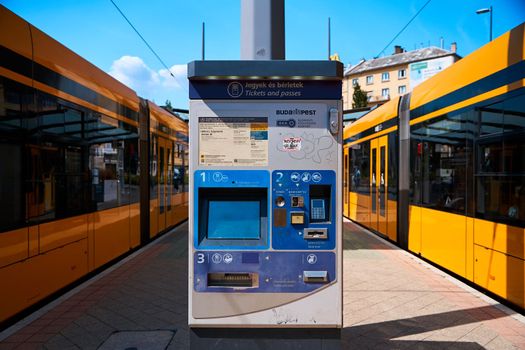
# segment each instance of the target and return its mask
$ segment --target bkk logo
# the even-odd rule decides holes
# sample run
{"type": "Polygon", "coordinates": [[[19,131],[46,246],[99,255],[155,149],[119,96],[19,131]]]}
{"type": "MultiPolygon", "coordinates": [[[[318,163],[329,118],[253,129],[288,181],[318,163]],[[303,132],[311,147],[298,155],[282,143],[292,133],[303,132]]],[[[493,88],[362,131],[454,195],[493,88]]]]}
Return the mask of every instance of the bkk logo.
{"type": "Polygon", "coordinates": [[[296,126],[296,121],[294,119],[290,119],[288,120],[277,120],[277,121],[276,125],[279,126],[284,127],[288,127],[292,128],[296,126]]]}

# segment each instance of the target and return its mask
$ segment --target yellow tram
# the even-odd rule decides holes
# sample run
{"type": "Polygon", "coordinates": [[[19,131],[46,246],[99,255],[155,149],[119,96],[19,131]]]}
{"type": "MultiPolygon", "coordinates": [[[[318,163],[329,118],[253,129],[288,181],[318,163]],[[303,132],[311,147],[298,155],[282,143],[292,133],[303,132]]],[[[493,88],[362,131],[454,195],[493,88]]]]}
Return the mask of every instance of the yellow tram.
{"type": "Polygon", "coordinates": [[[410,93],[395,99],[372,111],[344,129],[344,212],[346,216],[416,254],[440,266],[521,308],[525,308],[525,67],[525,25],[522,24],[419,85],[410,93]]]}
{"type": "Polygon", "coordinates": [[[0,5],[0,156],[2,160],[0,168],[0,282],[0,325],[9,323],[23,311],[126,253],[146,243],[153,237],[187,219],[187,181],[188,127],[186,122],[149,101],[142,99],[133,91],[0,5]]]}

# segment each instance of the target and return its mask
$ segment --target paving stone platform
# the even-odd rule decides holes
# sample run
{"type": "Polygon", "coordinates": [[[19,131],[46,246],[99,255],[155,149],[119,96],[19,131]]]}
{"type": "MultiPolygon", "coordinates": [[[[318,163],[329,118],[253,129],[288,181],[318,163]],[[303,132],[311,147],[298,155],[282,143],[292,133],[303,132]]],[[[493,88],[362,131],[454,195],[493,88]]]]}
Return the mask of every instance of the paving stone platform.
{"type": "MultiPolygon", "coordinates": [[[[346,221],[344,241],[344,328],[342,332],[342,348],[348,349],[525,349],[525,318],[459,282],[414,256],[386,242],[353,223],[346,221]]],[[[183,224],[143,249],[16,325],[0,334],[0,349],[143,349],[147,348],[178,349],[189,349],[189,331],[187,325],[187,224],[183,224]]]]}

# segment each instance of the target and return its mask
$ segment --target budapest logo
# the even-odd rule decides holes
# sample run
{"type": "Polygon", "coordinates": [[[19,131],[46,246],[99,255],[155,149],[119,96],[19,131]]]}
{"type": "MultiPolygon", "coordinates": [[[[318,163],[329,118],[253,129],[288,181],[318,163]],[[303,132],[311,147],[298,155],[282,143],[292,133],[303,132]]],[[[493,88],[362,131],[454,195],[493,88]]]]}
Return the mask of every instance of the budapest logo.
{"type": "Polygon", "coordinates": [[[288,120],[277,120],[277,126],[287,127],[291,127],[292,128],[296,126],[296,121],[294,119],[290,119],[288,120]]]}
{"type": "Polygon", "coordinates": [[[227,90],[227,91],[230,97],[237,98],[241,96],[243,92],[243,87],[241,83],[237,82],[232,82],[228,85],[227,90]]]}

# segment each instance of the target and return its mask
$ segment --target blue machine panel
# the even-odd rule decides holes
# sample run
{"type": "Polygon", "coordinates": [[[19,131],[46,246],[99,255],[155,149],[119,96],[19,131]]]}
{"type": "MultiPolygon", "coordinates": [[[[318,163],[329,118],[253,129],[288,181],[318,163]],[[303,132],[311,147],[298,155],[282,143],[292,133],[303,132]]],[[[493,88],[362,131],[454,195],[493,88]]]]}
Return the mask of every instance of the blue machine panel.
{"type": "Polygon", "coordinates": [[[335,252],[253,252],[231,251],[199,251],[194,253],[194,291],[199,292],[244,293],[304,293],[313,291],[334,282],[336,278],[335,263],[335,252]],[[210,286],[211,282],[207,279],[212,274],[220,274],[229,273],[254,274],[254,287],[232,287],[210,286]],[[317,282],[304,282],[304,272],[326,274],[326,280],[317,282]]]}
{"type": "Polygon", "coordinates": [[[335,248],[336,239],[335,235],[336,201],[336,173],[331,170],[274,170],[272,174],[272,203],[273,223],[271,228],[272,234],[272,247],[277,250],[331,250],[335,248]],[[299,222],[292,223],[292,215],[304,217],[303,223],[299,222]],[[305,228],[316,235],[310,239],[305,239],[305,228]],[[276,220],[279,214],[284,215],[286,220],[276,220]],[[320,229],[317,234],[316,229],[320,229]]]}
{"type": "Polygon", "coordinates": [[[196,249],[267,249],[269,245],[268,229],[269,215],[269,187],[270,179],[269,172],[264,170],[199,170],[194,173],[194,187],[195,191],[194,210],[195,214],[194,228],[194,245],[196,249]]]}

